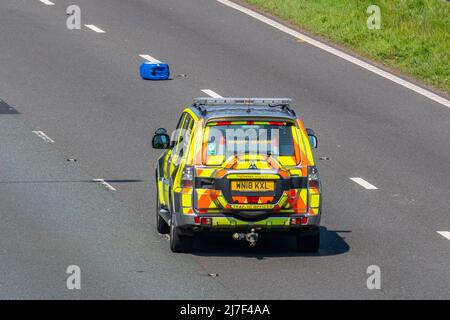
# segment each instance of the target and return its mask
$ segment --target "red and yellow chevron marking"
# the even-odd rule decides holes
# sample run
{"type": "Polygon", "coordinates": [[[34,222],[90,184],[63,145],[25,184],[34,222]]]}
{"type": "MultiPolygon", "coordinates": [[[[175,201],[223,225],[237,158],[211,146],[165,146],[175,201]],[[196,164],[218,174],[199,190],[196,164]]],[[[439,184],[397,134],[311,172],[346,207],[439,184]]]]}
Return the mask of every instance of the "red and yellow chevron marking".
{"type": "Polygon", "coordinates": [[[216,169],[204,168],[197,168],[196,171],[196,176],[198,177],[205,178],[209,178],[214,177],[217,170],[216,169]]]}
{"type": "Polygon", "coordinates": [[[182,213],[185,214],[189,215],[190,214],[194,214],[193,209],[188,207],[182,207],[182,213]]]}
{"type": "Polygon", "coordinates": [[[218,208],[217,204],[215,203],[219,200],[218,199],[220,192],[221,191],[209,189],[196,189],[196,197],[197,204],[199,209],[213,209],[218,208]]]}
{"type": "Polygon", "coordinates": [[[307,208],[307,189],[300,189],[299,193],[298,191],[298,196],[292,205],[292,209],[297,213],[301,213],[306,212],[307,208]]]}
{"type": "Polygon", "coordinates": [[[236,179],[245,180],[276,180],[280,179],[279,175],[277,174],[262,174],[256,173],[254,174],[228,174],[226,178],[230,180],[236,179]]]}
{"type": "Polygon", "coordinates": [[[274,197],[272,196],[232,196],[232,199],[233,203],[242,204],[270,204],[274,201],[274,197]]]}
{"type": "Polygon", "coordinates": [[[320,209],[320,198],[321,196],[319,190],[316,188],[310,188],[309,191],[309,208],[310,214],[318,214],[320,209]]]}
{"type": "Polygon", "coordinates": [[[308,136],[306,132],[306,130],[303,124],[300,120],[301,119],[297,119],[297,123],[303,145],[303,148],[299,148],[302,150],[302,158],[308,159],[306,160],[308,161],[304,164],[301,165],[312,166],[315,164],[311,149],[309,142],[308,136]],[[306,150],[307,154],[303,154],[306,150]]]}
{"type": "MultiPolygon", "coordinates": [[[[257,179],[272,180],[294,176],[307,176],[307,167],[315,164],[306,131],[301,121],[297,119],[297,126],[292,126],[295,155],[285,156],[273,157],[265,155],[259,155],[245,154],[237,156],[233,155],[225,160],[225,156],[206,155],[210,127],[230,124],[245,125],[253,124],[258,125],[289,125],[288,121],[277,123],[269,121],[220,121],[210,122],[203,128],[204,120],[200,119],[195,125],[193,141],[189,148],[189,154],[194,155],[187,158],[186,165],[196,165],[196,177],[221,179],[227,175],[227,179],[257,179]],[[254,166],[259,170],[276,170],[278,174],[261,174],[256,171],[253,175],[234,174],[228,175],[229,170],[246,170],[254,166]]],[[[182,212],[186,214],[193,214],[193,208],[196,204],[199,209],[208,212],[219,212],[223,209],[252,209],[252,206],[266,206],[274,201],[274,196],[254,196],[236,195],[232,196],[233,204],[228,204],[220,190],[198,189],[192,195],[192,189],[181,190],[182,212]]],[[[312,188],[286,191],[282,195],[279,202],[267,208],[274,211],[318,214],[320,209],[320,190],[312,188]]],[[[164,185],[158,183],[159,188],[164,189],[164,185]]],[[[168,170],[166,163],[164,170],[168,170]]],[[[165,200],[160,197],[160,201],[165,200]]]]}

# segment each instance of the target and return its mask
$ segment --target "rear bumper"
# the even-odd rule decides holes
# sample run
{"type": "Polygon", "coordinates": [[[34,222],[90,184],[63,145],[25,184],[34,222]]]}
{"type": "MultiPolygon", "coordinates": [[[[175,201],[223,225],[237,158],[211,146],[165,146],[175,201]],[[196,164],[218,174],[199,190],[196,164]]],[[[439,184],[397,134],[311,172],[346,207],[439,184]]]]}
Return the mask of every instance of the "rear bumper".
{"type": "Polygon", "coordinates": [[[296,214],[286,215],[278,214],[274,214],[264,219],[256,221],[250,221],[242,220],[233,215],[227,214],[195,214],[189,215],[181,214],[177,214],[176,218],[177,220],[176,225],[181,229],[194,232],[199,231],[235,231],[255,229],[261,231],[293,231],[301,229],[315,229],[319,227],[321,215],[320,213],[314,215],[296,214]],[[303,217],[307,217],[307,222],[303,224],[291,224],[291,218],[301,218],[303,217]],[[200,224],[202,223],[197,220],[203,218],[211,218],[211,223],[206,225],[200,224]]]}

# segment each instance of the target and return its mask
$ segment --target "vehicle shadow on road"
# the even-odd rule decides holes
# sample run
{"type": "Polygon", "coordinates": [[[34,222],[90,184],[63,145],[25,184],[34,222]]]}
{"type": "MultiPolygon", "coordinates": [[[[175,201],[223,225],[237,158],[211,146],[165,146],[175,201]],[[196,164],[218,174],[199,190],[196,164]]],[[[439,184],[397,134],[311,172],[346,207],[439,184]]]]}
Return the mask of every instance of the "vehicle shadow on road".
{"type": "Polygon", "coordinates": [[[217,234],[211,235],[203,234],[198,236],[196,240],[193,254],[200,256],[234,256],[254,258],[261,260],[265,258],[272,257],[312,256],[329,256],[342,254],[349,251],[350,247],[345,240],[345,238],[342,234],[349,233],[352,231],[340,230],[329,230],[325,227],[320,227],[321,237],[321,245],[318,253],[304,253],[296,251],[296,244],[295,237],[291,236],[274,234],[262,234],[256,246],[252,247],[245,241],[237,241],[232,239],[230,234],[217,234]]]}

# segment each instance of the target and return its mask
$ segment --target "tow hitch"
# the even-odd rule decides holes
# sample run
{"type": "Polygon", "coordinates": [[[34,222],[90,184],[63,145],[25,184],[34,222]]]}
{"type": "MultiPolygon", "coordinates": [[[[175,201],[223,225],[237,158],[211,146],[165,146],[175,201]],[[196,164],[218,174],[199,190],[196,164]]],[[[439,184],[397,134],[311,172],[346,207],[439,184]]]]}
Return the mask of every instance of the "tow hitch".
{"type": "Polygon", "coordinates": [[[255,246],[257,241],[258,241],[258,235],[255,231],[255,229],[251,229],[249,233],[234,233],[232,237],[233,237],[234,240],[246,240],[248,243],[249,241],[250,246],[255,246]]]}

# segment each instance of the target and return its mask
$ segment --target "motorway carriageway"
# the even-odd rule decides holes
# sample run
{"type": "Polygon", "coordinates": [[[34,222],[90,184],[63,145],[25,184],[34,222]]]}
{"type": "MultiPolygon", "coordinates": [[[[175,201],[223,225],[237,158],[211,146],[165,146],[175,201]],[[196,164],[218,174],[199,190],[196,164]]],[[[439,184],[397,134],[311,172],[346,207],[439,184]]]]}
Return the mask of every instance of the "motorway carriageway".
{"type": "Polygon", "coordinates": [[[75,0],[41,0],[19,1],[6,0],[0,4],[0,246],[0,298],[21,298],[108,299],[112,298],[273,299],[349,299],[450,298],[450,199],[450,105],[448,100],[247,9],[224,0],[75,0]],[[151,134],[159,127],[173,129],[184,106],[189,105],[194,97],[204,96],[293,97],[296,111],[319,136],[319,148],[315,153],[324,186],[321,250],[318,254],[295,253],[293,239],[273,236],[260,242],[257,248],[249,248],[247,244],[217,237],[198,240],[194,254],[172,254],[167,239],[155,232],[155,189],[153,173],[159,151],[150,149],[151,134]],[[143,61],[163,61],[170,63],[173,79],[163,82],[142,81],[137,69],[143,61]],[[67,266],[79,265],[82,273],[82,290],[66,289],[67,266]],[[81,30],[68,30],[66,8],[75,4],[81,8],[81,30]],[[367,290],[367,267],[380,266],[382,290],[367,290]]]}

